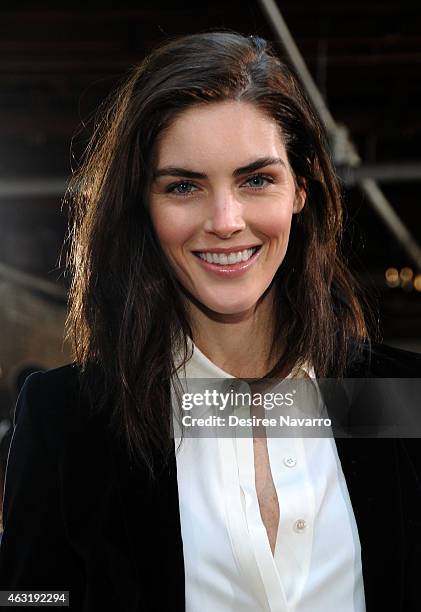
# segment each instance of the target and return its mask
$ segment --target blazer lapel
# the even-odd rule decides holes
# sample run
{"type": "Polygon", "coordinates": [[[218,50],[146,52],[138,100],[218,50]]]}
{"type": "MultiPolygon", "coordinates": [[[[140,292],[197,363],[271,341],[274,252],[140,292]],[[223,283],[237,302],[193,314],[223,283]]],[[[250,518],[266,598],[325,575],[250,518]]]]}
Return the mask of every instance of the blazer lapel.
{"type": "MultiPolygon", "coordinates": [[[[399,610],[403,585],[402,581],[403,563],[403,528],[402,495],[400,484],[398,465],[398,447],[394,438],[374,439],[380,433],[381,417],[381,406],[377,405],[374,399],[366,400],[364,394],[364,379],[342,380],[326,379],[320,382],[320,387],[333,428],[338,453],[352,504],[360,538],[363,574],[367,611],[382,609],[381,598],[384,593],[384,604],[387,609],[399,610]],[[371,437],[362,437],[364,432],[371,437]]],[[[338,544],[341,537],[338,533],[338,544]]]]}
{"type": "Polygon", "coordinates": [[[128,461],[122,453],[114,453],[117,478],[117,486],[120,493],[121,503],[128,541],[128,546],[133,562],[134,572],[139,590],[139,610],[149,610],[153,611],[172,610],[180,612],[185,610],[185,583],[183,549],[181,533],[175,452],[173,447],[166,465],[162,461],[155,481],[151,480],[146,470],[141,468],[128,469],[128,461]]]}

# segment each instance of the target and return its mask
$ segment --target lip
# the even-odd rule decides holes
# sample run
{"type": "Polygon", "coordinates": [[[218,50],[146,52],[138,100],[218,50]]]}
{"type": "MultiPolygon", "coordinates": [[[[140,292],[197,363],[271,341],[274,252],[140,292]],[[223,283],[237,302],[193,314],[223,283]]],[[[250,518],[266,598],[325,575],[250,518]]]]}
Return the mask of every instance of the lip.
{"type": "Polygon", "coordinates": [[[256,247],[263,246],[260,244],[253,243],[255,244],[241,245],[222,248],[222,247],[209,248],[197,249],[191,252],[196,253],[202,253],[206,252],[215,253],[228,253],[241,251],[256,247]]]}
{"type": "MultiPolygon", "coordinates": [[[[235,278],[244,274],[251,268],[252,268],[259,258],[262,248],[259,248],[248,261],[231,264],[221,265],[207,262],[198,256],[193,256],[204,269],[217,275],[218,276],[227,278],[235,278]]],[[[223,251],[212,251],[215,252],[225,252],[223,251]]],[[[260,247],[263,245],[254,245],[260,247]]]]}

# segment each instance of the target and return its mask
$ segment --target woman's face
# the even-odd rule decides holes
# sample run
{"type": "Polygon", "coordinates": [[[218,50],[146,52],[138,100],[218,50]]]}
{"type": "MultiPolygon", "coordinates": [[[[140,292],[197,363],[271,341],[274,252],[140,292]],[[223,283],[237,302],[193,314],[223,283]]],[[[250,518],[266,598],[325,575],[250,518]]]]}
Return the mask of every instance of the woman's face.
{"type": "Polygon", "coordinates": [[[253,308],[269,286],[286,253],[289,238],[292,215],[301,211],[305,201],[304,189],[297,190],[277,124],[250,103],[228,101],[193,107],[181,113],[161,136],[158,144],[157,159],[149,200],[151,219],[162,248],[182,286],[203,305],[216,313],[229,315],[243,313],[253,308]],[[257,247],[258,252],[248,250],[257,247]]]}

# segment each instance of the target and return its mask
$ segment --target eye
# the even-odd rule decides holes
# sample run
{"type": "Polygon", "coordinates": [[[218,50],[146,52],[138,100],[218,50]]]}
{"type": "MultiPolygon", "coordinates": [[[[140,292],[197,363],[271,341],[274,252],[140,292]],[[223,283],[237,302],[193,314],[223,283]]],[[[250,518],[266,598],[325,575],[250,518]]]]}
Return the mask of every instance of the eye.
{"type": "Polygon", "coordinates": [[[168,186],[165,193],[173,193],[177,195],[186,196],[190,195],[196,189],[195,185],[190,182],[186,181],[180,181],[182,182],[175,183],[168,186]]]}
{"type": "Polygon", "coordinates": [[[269,176],[260,173],[252,176],[247,179],[245,183],[248,183],[251,188],[255,190],[261,190],[267,187],[268,182],[270,184],[274,182],[273,178],[269,176]]]}

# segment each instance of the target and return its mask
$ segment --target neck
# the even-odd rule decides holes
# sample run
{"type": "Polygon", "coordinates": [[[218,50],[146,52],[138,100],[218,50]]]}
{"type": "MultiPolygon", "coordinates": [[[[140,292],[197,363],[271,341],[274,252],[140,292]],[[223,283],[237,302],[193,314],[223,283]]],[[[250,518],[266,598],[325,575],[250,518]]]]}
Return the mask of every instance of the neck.
{"type": "Polygon", "coordinates": [[[190,301],[188,305],[189,312],[192,323],[193,340],[199,349],[217,366],[228,373],[239,378],[261,378],[272,369],[280,355],[271,356],[270,351],[273,329],[273,294],[271,289],[253,308],[244,312],[232,314],[221,314],[210,311],[200,304],[190,301]]]}

